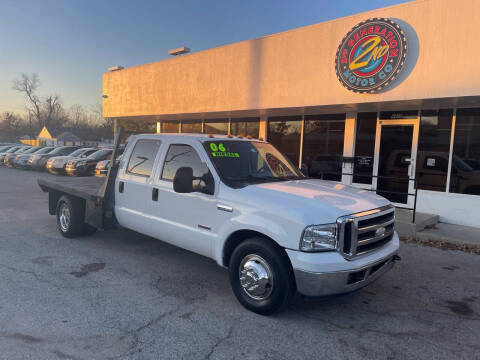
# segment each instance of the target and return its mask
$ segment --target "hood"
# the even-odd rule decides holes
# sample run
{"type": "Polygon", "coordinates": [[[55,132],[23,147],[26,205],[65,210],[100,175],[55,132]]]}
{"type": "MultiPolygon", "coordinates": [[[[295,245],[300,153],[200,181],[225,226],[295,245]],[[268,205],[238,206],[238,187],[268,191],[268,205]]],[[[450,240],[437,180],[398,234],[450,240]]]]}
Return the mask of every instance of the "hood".
{"type": "Polygon", "coordinates": [[[52,161],[59,160],[69,160],[74,158],[70,156],[57,156],[50,158],[54,160],[52,161]]]}
{"type": "Polygon", "coordinates": [[[53,165],[58,166],[63,166],[69,162],[70,160],[77,159],[71,156],[54,156],[56,157],[51,157],[48,161],[52,163],[53,165]]]}
{"type": "Polygon", "coordinates": [[[283,181],[265,183],[248,186],[239,190],[238,195],[250,203],[253,204],[263,203],[267,205],[270,211],[275,211],[276,206],[281,212],[291,211],[291,216],[301,216],[308,223],[313,224],[318,223],[319,218],[325,219],[326,218],[331,219],[327,222],[334,222],[339,217],[373,209],[387,205],[389,201],[371,191],[365,190],[334,182],[315,179],[309,179],[305,180],[283,181]]]}
{"type": "Polygon", "coordinates": [[[73,158],[68,160],[67,164],[76,164],[76,163],[85,161],[87,164],[98,163],[98,160],[90,159],[89,160],[86,156],[85,158],[73,158]]]}
{"type": "Polygon", "coordinates": [[[102,160],[97,163],[97,168],[105,168],[109,166],[110,160],[102,160]]]}
{"type": "Polygon", "coordinates": [[[46,158],[46,157],[50,158],[55,156],[56,155],[44,154],[31,154],[29,155],[33,155],[39,158],[46,158]]]}

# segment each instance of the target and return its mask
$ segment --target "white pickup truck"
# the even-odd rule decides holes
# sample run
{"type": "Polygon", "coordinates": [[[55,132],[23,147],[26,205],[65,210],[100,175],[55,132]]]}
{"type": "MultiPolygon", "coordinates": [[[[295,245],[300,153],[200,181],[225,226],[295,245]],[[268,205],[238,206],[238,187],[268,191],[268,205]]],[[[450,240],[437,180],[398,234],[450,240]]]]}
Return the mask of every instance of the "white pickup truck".
{"type": "Polygon", "coordinates": [[[111,168],[105,180],[93,177],[80,179],[46,176],[38,180],[40,187],[49,194],[49,214],[56,215],[58,228],[63,236],[72,237],[93,233],[97,228],[106,229],[119,225],[214,259],[220,266],[228,268],[232,289],[240,303],[248,309],[261,314],[270,314],[288,304],[296,291],[307,296],[321,296],[350,292],[371,283],[389,270],[398,259],[399,239],[394,230],[394,208],[387,200],[370,192],[338,183],[307,178],[283,155],[273,146],[265,141],[243,137],[177,134],[145,134],[131,137],[120,164],[111,168]]]}

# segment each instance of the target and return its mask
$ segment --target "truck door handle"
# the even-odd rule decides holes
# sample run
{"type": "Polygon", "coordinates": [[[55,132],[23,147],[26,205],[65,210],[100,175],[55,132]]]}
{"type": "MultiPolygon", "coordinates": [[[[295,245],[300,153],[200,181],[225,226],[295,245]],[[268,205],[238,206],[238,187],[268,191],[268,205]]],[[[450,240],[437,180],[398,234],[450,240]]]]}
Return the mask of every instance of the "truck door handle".
{"type": "Polygon", "coordinates": [[[152,200],[154,201],[158,201],[158,188],[153,188],[152,191],[152,200]]]}
{"type": "Polygon", "coordinates": [[[119,192],[122,193],[124,192],[124,183],[125,182],[121,181],[119,183],[119,192]]]}

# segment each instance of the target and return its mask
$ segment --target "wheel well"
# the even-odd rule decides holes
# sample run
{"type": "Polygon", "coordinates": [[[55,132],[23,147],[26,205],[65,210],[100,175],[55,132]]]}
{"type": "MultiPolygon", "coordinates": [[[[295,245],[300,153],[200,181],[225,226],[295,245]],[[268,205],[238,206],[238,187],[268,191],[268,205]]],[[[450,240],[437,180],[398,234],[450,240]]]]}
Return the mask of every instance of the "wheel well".
{"type": "Polygon", "coordinates": [[[56,212],[57,204],[59,200],[62,196],[66,196],[70,197],[74,201],[79,201],[82,207],[83,207],[83,211],[85,211],[85,200],[80,198],[75,197],[65,193],[58,191],[49,191],[49,214],[52,215],[56,215],[56,212]]]}
{"type": "Polygon", "coordinates": [[[255,237],[262,237],[279,247],[280,247],[273,239],[259,232],[251,230],[238,230],[230,235],[227,239],[225,243],[223,248],[222,265],[228,267],[230,260],[231,255],[237,246],[242,242],[250,238],[255,237]]]}

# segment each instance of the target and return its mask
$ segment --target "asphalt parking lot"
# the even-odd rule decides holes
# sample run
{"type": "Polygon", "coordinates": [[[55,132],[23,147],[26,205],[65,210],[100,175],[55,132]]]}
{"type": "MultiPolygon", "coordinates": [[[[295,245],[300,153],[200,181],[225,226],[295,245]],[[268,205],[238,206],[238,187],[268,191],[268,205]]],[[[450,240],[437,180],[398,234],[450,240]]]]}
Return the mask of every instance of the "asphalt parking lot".
{"type": "Polygon", "coordinates": [[[48,215],[48,198],[36,185],[37,173],[0,167],[0,359],[315,359],[480,359],[480,255],[444,250],[412,244],[402,244],[400,255],[404,258],[393,270],[371,286],[352,294],[313,300],[297,298],[289,309],[272,317],[263,317],[249,312],[239,305],[230,289],[227,272],[208,259],[126,230],[100,232],[89,238],[65,239],[56,231],[55,217],[48,215]]]}

